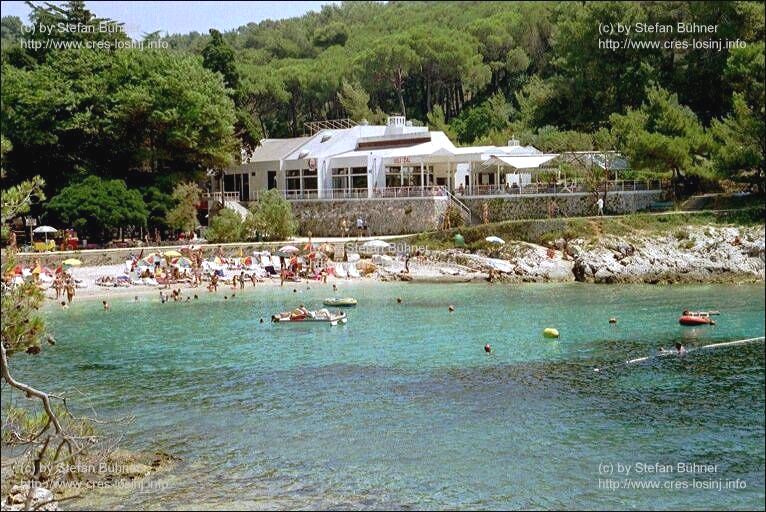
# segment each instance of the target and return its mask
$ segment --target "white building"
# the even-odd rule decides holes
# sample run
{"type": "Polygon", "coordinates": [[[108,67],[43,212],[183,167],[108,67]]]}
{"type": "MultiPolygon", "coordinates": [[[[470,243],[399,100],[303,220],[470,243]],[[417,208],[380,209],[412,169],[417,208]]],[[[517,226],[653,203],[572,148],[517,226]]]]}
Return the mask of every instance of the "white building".
{"type": "Polygon", "coordinates": [[[509,146],[456,147],[443,132],[413,126],[402,116],[390,116],[385,126],[359,125],[347,128],[321,130],[311,136],[285,139],[264,139],[250,157],[243,159],[243,163],[226,169],[221,180],[213,179],[213,193],[220,198],[221,187],[226,198],[245,202],[257,200],[259,191],[276,187],[289,199],[320,199],[405,197],[447,194],[449,190],[472,196],[490,192],[511,185],[522,187],[530,182],[532,169],[538,169],[559,155],[544,154],[532,146],[520,146],[517,141],[509,141],[509,146]]]}

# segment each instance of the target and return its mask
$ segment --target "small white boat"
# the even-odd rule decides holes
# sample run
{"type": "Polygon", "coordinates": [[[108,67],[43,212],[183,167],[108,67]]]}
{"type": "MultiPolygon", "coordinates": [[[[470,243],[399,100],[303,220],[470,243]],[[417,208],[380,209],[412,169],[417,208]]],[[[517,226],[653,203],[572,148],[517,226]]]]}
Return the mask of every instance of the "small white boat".
{"type": "Polygon", "coordinates": [[[338,307],[351,307],[357,305],[357,301],[355,298],[349,297],[340,298],[336,297],[326,298],[322,303],[327,306],[338,307]]]}
{"type": "Polygon", "coordinates": [[[272,316],[272,322],[278,323],[289,322],[296,322],[300,323],[307,322],[321,322],[328,323],[332,326],[340,324],[344,324],[348,321],[346,314],[342,312],[332,313],[328,310],[323,308],[317,311],[308,311],[299,308],[293,311],[278,313],[272,316]]]}

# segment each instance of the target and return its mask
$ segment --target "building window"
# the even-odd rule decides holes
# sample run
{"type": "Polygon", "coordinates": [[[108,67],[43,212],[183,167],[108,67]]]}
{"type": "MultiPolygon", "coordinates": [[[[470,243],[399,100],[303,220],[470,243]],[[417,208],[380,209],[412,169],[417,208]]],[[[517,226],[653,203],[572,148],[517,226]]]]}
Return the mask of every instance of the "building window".
{"type": "Polygon", "coordinates": [[[291,191],[299,191],[301,183],[301,169],[291,170],[286,171],[286,190],[291,191]]]}
{"type": "Polygon", "coordinates": [[[314,191],[318,189],[317,170],[315,169],[312,170],[308,169],[302,169],[303,189],[305,191],[314,191]]]}

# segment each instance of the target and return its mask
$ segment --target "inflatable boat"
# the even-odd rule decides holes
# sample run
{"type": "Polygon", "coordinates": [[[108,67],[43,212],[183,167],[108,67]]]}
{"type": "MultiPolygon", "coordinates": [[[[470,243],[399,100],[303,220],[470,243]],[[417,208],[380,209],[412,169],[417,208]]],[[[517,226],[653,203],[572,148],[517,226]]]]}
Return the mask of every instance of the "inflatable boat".
{"type": "Polygon", "coordinates": [[[720,315],[719,311],[708,311],[692,312],[685,310],[679,319],[679,323],[682,325],[692,326],[701,325],[714,325],[716,324],[715,320],[711,318],[711,315],[720,315]]]}
{"type": "Polygon", "coordinates": [[[708,313],[691,313],[686,315],[682,315],[679,319],[679,323],[686,326],[709,325],[715,325],[715,320],[711,318],[708,313]]]}
{"type": "Polygon", "coordinates": [[[333,326],[340,324],[344,324],[348,321],[346,314],[341,312],[336,313],[332,313],[325,309],[321,309],[317,311],[302,310],[301,308],[292,311],[279,313],[272,315],[272,322],[276,323],[293,322],[319,322],[328,323],[333,326]]]}
{"type": "Polygon", "coordinates": [[[341,298],[334,297],[330,298],[326,298],[322,303],[327,306],[338,307],[351,307],[357,305],[357,299],[350,297],[341,298]]]}

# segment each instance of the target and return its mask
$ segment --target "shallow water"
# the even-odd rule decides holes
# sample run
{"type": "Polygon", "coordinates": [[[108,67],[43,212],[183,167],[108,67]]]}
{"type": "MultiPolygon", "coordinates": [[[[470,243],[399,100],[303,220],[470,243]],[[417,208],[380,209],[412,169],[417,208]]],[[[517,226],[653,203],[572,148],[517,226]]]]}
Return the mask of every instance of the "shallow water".
{"type": "MultiPolygon", "coordinates": [[[[578,284],[509,286],[388,284],[342,286],[341,294],[360,299],[346,326],[270,324],[269,314],[301,303],[314,308],[330,293],[327,287],[264,289],[227,299],[202,292],[199,302],[161,305],[155,296],[113,302],[112,313],[101,312],[99,301],[83,302],[66,311],[51,308],[47,313],[58,343],[36,357],[18,356],[12,362],[17,375],[50,390],[81,389],[101,416],[136,415],[124,442],[133,449],[162,449],[184,459],[173,471],[152,477],[159,489],[99,491],[70,506],[92,508],[493,508],[764,508],[764,343],[704,351],[628,366],[617,364],[680,341],[689,347],[764,335],[764,286],[599,286],[578,284]],[[697,480],[744,481],[740,489],[608,489],[599,468],[632,464],[631,480],[660,482],[660,486],[695,485],[692,474],[635,475],[637,463],[676,465],[681,462],[718,464],[716,473],[696,475],[697,480]],[[718,325],[694,328],[678,326],[678,312],[686,308],[721,310],[718,325]],[[559,340],[542,339],[541,330],[550,325],[562,332],[559,340]],[[492,344],[493,354],[484,354],[484,343],[492,344]]],[[[625,473],[610,478],[625,486],[625,473]]]]}

